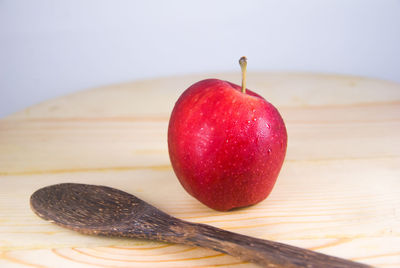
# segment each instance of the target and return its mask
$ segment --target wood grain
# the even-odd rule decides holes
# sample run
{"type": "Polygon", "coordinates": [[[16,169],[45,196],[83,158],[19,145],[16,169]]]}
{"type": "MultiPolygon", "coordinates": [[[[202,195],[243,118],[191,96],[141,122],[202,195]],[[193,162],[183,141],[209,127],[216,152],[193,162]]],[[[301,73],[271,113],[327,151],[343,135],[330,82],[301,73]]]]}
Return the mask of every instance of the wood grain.
{"type": "Polygon", "coordinates": [[[169,114],[178,95],[192,83],[204,78],[217,77],[239,83],[240,75],[227,74],[179,77],[135,82],[85,91],[42,103],[0,120],[0,267],[87,267],[92,265],[103,267],[208,267],[216,266],[251,267],[249,263],[242,263],[229,256],[198,248],[136,240],[96,238],[80,235],[44,222],[29,210],[29,196],[40,187],[60,182],[75,182],[108,185],[134,194],[174,216],[265,239],[269,239],[316,250],[323,253],[355,260],[380,267],[400,267],[400,85],[390,82],[349,76],[272,73],[248,74],[248,88],[255,90],[278,107],[287,124],[289,140],[287,156],[276,186],[268,199],[255,206],[231,212],[218,212],[208,209],[186,194],[175,177],[169,163],[166,142],[166,133],[169,114]]]}

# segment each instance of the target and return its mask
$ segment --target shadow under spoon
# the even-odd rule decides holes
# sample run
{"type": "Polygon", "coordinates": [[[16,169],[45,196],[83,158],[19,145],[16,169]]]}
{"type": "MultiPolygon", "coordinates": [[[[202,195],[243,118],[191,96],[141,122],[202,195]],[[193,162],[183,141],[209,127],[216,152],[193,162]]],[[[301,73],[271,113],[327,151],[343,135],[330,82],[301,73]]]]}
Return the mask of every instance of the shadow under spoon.
{"type": "Polygon", "coordinates": [[[136,238],[183,244],[208,248],[237,257],[242,260],[256,263],[266,267],[372,267],[367,265],[276,242],[259,239],[227,231],[203,224],[198,224],[180,220],[161,211],[138,198],[130,194],[110,187],[71,183],[63,183],[42,188],[33,193],[30,200],[32,210],[40,217],[66,228],[85,234],[136,238]]]}

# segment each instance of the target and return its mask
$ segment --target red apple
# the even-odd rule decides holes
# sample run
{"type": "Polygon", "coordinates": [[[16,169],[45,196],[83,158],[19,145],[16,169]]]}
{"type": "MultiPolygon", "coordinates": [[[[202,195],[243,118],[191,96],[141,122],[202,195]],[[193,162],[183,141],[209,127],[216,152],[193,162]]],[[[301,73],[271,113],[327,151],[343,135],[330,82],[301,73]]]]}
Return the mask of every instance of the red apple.
{"type": "Polygon", "coordinates": [[[243,77],[242,87],[229,82],[216,79],[209,79],[197,82],[191,86],[180,96],[175,105],[170,118],[168,132],[168,145],[170,158],[175,174],[186,191],[205,205],[216,210],[225,211],[234,208],[248,206],[264,200],[270,193],[276,181],[285,157],[287,142],[287,133],[283,119],[276,108],[259,95],[245,88],[246,63],[244,56],[241,61],[243,77]]]}

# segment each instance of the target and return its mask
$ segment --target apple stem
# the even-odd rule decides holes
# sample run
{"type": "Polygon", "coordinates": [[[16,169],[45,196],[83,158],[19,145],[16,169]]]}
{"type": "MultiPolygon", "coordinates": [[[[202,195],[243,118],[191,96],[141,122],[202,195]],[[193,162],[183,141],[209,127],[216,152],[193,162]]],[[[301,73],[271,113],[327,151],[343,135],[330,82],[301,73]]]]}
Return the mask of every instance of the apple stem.
{"type": "Polygon", "coordinates": [[[239,62],[242,72],[242,85],[241,89],[242,93],[246,93],[246,74],[247,62],[247,58],[244,56],[240,58],[239,62]]]}

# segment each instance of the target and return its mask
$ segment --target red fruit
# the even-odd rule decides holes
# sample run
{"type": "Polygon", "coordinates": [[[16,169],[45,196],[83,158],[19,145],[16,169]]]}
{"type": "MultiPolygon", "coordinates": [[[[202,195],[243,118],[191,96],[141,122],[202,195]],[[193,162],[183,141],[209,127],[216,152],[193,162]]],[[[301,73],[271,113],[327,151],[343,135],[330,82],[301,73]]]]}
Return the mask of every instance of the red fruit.
{"type": "Polygon", "coordinates": [[[241,87],[226,81],[215,79],[208,79],[196,83],[189,87],[180,97],[176,103],[170,118],[168,132],[168,145],[170,158],[174,171],[180,182],[187,192],[209,207],[218,210],[225,211],[233,208],[242,207],[258,203],[267,197],[273,188],[285,157],[287,142],[287,135],[285,125],[277,109],[263,98],[250,90],[241,91],[241,87]]]}

